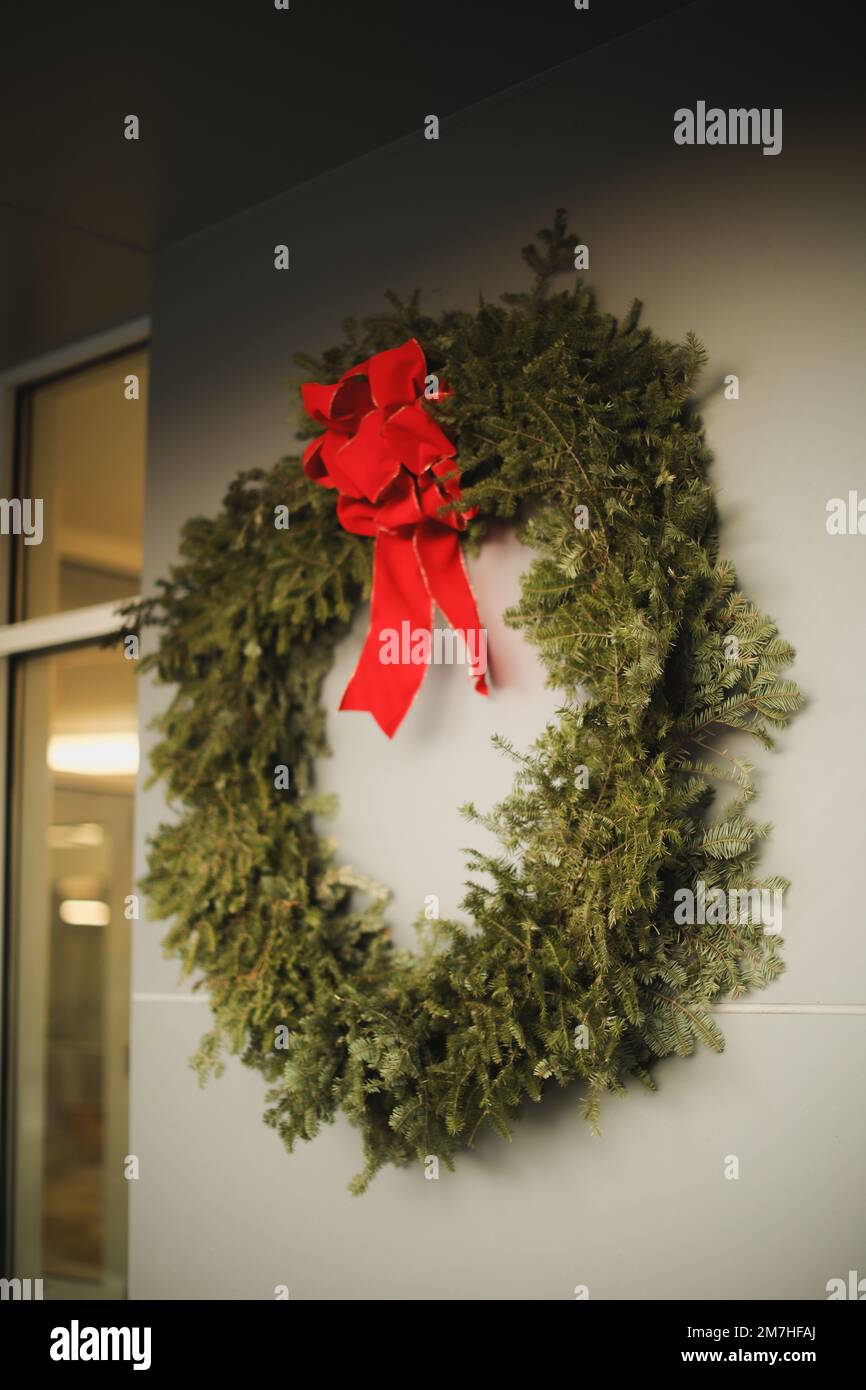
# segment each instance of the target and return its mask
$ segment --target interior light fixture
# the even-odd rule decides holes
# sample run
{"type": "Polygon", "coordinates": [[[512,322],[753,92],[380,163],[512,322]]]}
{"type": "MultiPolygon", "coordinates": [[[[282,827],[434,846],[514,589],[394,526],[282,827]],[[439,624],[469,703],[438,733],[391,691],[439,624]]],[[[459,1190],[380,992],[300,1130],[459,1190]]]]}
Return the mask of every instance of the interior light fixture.
{"type": "Polygon", "coordinates": [[[101,824],[93,822],[83,822],[76,824],[58,824],[48,826],[48,844],[53,849],[69,849],[97,847],[104,843],[104,830],[101,824]]]}
{"type": "Polygon", "coordinates": [[[139,765],[139,746],[137,732],[107,732],[106,733],[53,735],[48,739],[47,761],[50,771],[83,776],[128,776],[137,773],[139,765]]]}
{"type": "Polygon", "coordinates": [[[74,926],[107,926],[110,921],[110,909],[108,904],[100,900],[76,899],[67,899],[60,902],[59,915],[63,923],[74,926]]]}

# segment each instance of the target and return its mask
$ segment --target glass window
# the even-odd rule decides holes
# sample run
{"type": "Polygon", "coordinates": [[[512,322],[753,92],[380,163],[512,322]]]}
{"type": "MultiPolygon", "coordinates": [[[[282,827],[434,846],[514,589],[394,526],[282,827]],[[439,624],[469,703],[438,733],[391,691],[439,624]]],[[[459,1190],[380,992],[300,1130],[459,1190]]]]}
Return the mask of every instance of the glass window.
{"type": "MultiPolygon", "coordinates": [[[[146,349],[139,350],[40,385],[22,394],[25,452],[18,491],[35,506],[41,501],[41,540],[37,545],[22,537],[23,585],[18,617],[32,618],[135,595],[139,585],[144,487],[148,366],[146,349]]],[[[30,528],[32,533],[38,515],[31,511],[30,528]]]]}
{"type": "Polygon", "coordinates": [[[19,1132],[18,1200],[25,1216],[41,1207],[40,1229],[29,1233],[41,1245],[36,1261],[43,1278],[122,1280],[124,1249],[117,1230],[124,1225],[130,924],[123,911],[132,880],[131,847],[134,780],[137,767],[136,691],[133,664],[115,650],[85,647],[54,655],[30,657],[18,663],[14,822],[18,840],[12,895],[19,929],[19,1132]]]}

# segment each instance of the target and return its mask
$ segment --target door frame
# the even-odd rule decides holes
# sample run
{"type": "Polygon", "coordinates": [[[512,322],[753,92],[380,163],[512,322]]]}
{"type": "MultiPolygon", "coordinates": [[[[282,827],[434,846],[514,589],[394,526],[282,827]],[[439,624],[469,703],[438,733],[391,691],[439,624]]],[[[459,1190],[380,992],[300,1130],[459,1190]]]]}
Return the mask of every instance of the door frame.
{"type": "MultiPolygon", "coordinates": [[[[71,646],[89,644],[121,630],[120,608],[134,599],[95,605],[38,618],[12,621],[19,578],[14,537],[0,535],[0,779],[0,1021],[0,1259],[3,1277],[40,1278],[41,1271],[15,1271],[15,1057],[15,1004],[16,960],[11,908],[11,877],[9,870],[14,850],[11,809],[14,725],[13,684],[16,658],[25,655],[50,655],[71,646]]],[[[15,497],[24,440],[26,392],[43,384],[85,370],[149,344],[150,319],[142,317],[0,372],[0,496],[15,497]]],[[[53,1297],[87,1297],[85,1288],[51,1279],[53,1297]]],[[[124,1297],[124,1290],[97,1285],[93,1296],[124,1297]]]]}

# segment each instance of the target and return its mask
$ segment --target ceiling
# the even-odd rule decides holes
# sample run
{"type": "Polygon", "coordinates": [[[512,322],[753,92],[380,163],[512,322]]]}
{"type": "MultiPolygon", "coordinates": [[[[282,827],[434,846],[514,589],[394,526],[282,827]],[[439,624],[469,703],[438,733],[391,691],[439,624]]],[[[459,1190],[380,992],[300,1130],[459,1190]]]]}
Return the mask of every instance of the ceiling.
{"type": "Polygon", "coordinates": [[[534,4],[502,4],[500,0],[437,0],[432,4],[395,0],[292,0],[288,10],[277,10],[271,0],[214,0],[121,6],[115,1],[3,0],[0,22],[0,347],[0,369],[148,311],[152,252],[419,128],[426,113],[445,117],[684,5],[684,0],[595,0],[580,12],[569,0],[534,0],[534,4]],[[123,119],[137,114],[142,130],[138,142],[123,139],[123,119]]]}

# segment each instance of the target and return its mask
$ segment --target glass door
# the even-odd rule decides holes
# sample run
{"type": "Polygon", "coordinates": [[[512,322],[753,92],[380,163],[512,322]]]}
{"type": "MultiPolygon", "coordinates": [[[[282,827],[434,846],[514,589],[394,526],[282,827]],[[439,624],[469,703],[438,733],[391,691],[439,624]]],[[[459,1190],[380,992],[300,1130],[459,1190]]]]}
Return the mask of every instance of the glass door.
{"type": "Polygon", "coordinates": [[[6,983],[7,1194],[11,1199],[11,1278],[41,1280],[45,1298],[123,1298],[126,1288],[128,1055],[130,978],[133,796],[138,763],[136,653],[92,638],[118,630],[117,604],[139,591],[145,448],[147,353],[141,347],[26,389],[19,404],[18,495],[43,504],[40,541],[19,537],[15,557],[13,622],[0,632],[8,656],[9,737],[6,923],[8,975],[6,983]]]}

